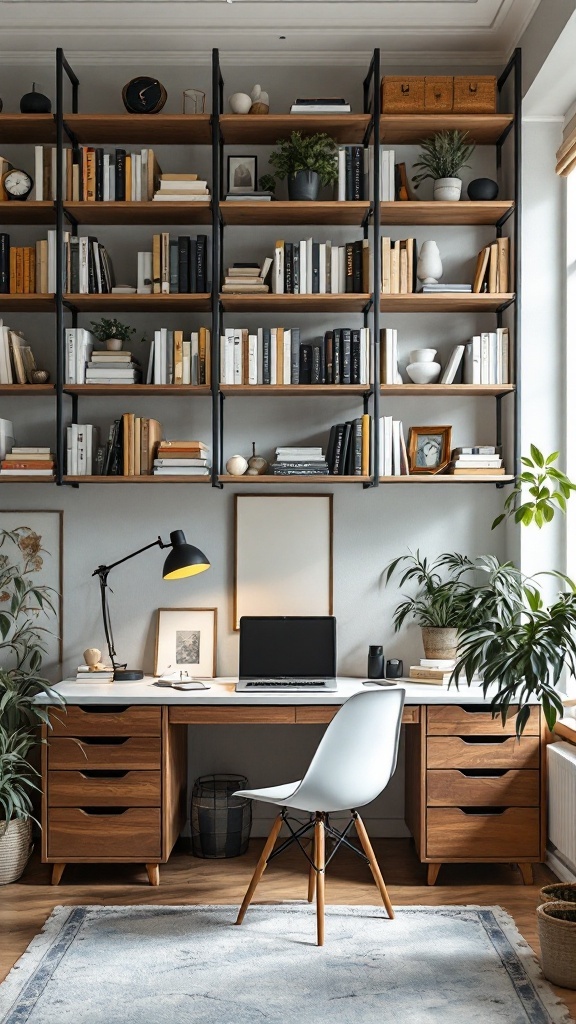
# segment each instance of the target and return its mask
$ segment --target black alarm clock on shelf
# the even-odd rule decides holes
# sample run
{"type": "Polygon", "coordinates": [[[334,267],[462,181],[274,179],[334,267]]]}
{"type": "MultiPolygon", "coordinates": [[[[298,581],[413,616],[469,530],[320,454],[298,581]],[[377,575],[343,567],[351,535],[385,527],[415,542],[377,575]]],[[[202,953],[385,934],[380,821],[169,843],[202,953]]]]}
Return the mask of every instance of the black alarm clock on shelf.
{"type": "Polygon", "coordinates": [[[8,200],[25,201],[32,191],[34,184],[33,180],[29,174],[21,169],[14,168],[2,174],[1,184],[8,200]]]}
{"type": "Polygon", "coordinates": [[[156,79],[145,76],[141,76],[133,79],[124,86],[122,93],[123,102],[128,112],[136,114],[151,114],[158,113],[163,107],[167,99],[167,92],[163,85],[156,79]]]}

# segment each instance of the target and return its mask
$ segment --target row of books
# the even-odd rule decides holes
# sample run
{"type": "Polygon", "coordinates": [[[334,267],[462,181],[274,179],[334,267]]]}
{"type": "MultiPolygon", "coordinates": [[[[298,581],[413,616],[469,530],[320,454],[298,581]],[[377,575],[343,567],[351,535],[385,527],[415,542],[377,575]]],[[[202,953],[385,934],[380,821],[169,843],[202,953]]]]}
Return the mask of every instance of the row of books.
{"type": "Polygon", "coordinates": [[[91,424],[72,424],[67,427],[66,467],[68,475],[78,476],[104,475],[108,476],[151,475],[156,450],[163,433],[161,424],[155,419],[139,417],[127,412],[110,425],[107,443],[99,446],[97,428],[91,424]]]}
{"type": "Polygon", "coordinates": [[[381,241],[381,288],[382,294],[408,294],[417,291],[417,280],[416,271],[417,259],[416,238],[411,238],[395,241],[388,237],[382,236],[381,241]]]}
{"type": "Polygon", "coordinates": [[[139,294],[160,294],[205,293],[209,290],[207,273],[208,261],[208,244],[206,235],[190,236],[180,236],[172,239],[168,231],[153,235],[151,252],[138,252],[138,279],[137,290],[139,294]]]}
{"type": "Polygon", "coordinates": [[[305,343],[301,339],[300,328],[271,327],[259,329],[253,333],[241,328],[227,328],[220,340],[220,383],[227,385],[272,385],[345,384],[369,385],[370,376],[370,329],[335,328],[325,332],[324,336],[305,343]]]}
{"type": "Polygon", "coordinates": [[[160,385],[209,385],[211,381],[211,333],[208,328],[202,327],[197,331],[191,332],[187,338],[182,330],[170,330],[163,328],[155,331],[150,350],[146,383],[160,385]]]}
{"type": "Polygon", "coordinates": [[[56,290],[56,229],[48,229],[47,238],[38,240],[34,246],[18,247],[10,245],[10,234],[0,231],[0,294],[53,294],[56,290]]]}
{"type": "Polygon", "coordinates": [[[0,474],[5,477],[16,476],[21,476],[25,477],[36,476],[43,478],[54,478],[55,458],[49,447],[28,447],[12,446],[0,463],[0,474]]]}
{"type": "Polygon", "coordinates": [[[338,201],[360,201],[365,199],[365,148],[360,145],[338,146],[338,201]]]}
{"type": "Polygon", "coordinates": [[[485,247],[478,253],[472,289],[476,294],[485,291],[491,293],[507,293],[510,286],[509,262],[510,258],[510,241],[508,237],[502,236],[493,243],[485,247]]]}
{"type": "Polygon", "coordinates": [[[12,330],[0,320],[0,384],[33,384],[32,373],[37,368],[32,350],[25,340],[21,332],[12,330]]]}
{"type": "Polygon", "coordinates": [[[485,332],[475,336],[465,344],[463,356],[463,383],[468,384],[486,385],[493,384],[509,384],[513,382],[512,359],[512,352],[510,344],[509,331],[508,327],[500,327],[494,332],[485,332]]]}
{"type": "Polygon", "coordinates": [[[276,241],[271,274],[272,292],[279,294],[328,294],[361,293],[370,291],[370,252],[368,240],[362,239],[340,245],[334,244],[330,241],[318,242],[311,238],[297,242],[276,241]]]}
{"type": "Polygon", "coordinates": [[[409,465],[402,421],[396,420],[391,416],[385,415],[380,417],[378,422],[379,440],[379,456],[378,475],[387,477],[396,476],[409,476],[409,465]]]}
{"type": "Polygon", "coordinates": [[[281,446],[276,448],[274,461],[270,467],[271,474],[278,476],[318,476],[333,475],[360,476],[369,474],[370,450],[370,417],[366,415],[348,421],[335,424],[331,427],[325,454],[322,447],[312,446],[281,446]]]}

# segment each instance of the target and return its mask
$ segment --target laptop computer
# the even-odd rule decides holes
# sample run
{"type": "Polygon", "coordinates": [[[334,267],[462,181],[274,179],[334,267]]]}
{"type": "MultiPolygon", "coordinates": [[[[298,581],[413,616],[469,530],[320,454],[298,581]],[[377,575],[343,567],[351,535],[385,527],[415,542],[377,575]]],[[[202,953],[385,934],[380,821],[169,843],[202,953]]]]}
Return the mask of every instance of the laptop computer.
{"type": "Polygon", "coordinates": [[[241,616],[240,623],[239,680],[236,686],[236,691],[259,693],[329,692],[336,690],[336,619],[332,616],[241,616]]]}

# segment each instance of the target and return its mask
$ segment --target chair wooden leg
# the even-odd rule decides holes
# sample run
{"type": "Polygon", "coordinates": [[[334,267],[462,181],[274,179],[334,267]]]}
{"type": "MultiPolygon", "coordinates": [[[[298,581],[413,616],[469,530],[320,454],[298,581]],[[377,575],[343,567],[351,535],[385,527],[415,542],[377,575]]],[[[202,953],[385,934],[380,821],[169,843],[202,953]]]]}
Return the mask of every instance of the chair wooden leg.
{"type": "Polygon", "coordinates": [[[51,885],[56,886],[60,883],[64,870],[66,866],[66,863],[55,863],[52,867],[51,881],[51,885]]]}
{"type": "Polygon", "coordinates": [[[255,870],[241,906],[235,924],[241,925],[257,886],[266,868],[268,859],[274,847],[277,838],[282,826],[283,821],[282,814],[279,814],[275,820],[255,870]]]}
{"type": "Polygon", "coordinates": [[[533,869],[532,864],[528,863],[518,863],[518,867],[521,873],[524,885],[532,885],[534,880],[533,879],[533,869]]]}
{"type": "MultiPolygon", "coordinates": [[[[314,901],[314,898],[316,886],[316,873],[314,869],[313,865],[310,865],[309,871],[308,886],[308,902],[311,903],[314,901]]],[[[313,852],[313,856],[315,856],[314,851],[313,852]]]]}
{"type": "Polygon", "coordinates": [[[429,863],[427,869],[427,884],[431,886],[435,885],[438,877],[441,866],[441,863],[429,863]]]}
{"type": "Polygon", "coordinates": [[[363,849],[368,860],[373,877],[379,890],[389,918],[393,919],[395,915],[392,906],[381,872],[364,825],[360,816],[356,814],[354,817],[355,827],[363,849]]]}
{"type": "Polygon", "coordinates": [[[159,864],[155,863],[146,863],[146,867],[149,883],[152,886],[160,886],[159,864]]]}
{"type": "Polygon", "coordinates": [[[318,815],[316,819],[315,826],[314,858],[317,870],[316,875],[317,930],[317,946],[324,946],[325,884],[325,833],[323,816],[318,815]]]}

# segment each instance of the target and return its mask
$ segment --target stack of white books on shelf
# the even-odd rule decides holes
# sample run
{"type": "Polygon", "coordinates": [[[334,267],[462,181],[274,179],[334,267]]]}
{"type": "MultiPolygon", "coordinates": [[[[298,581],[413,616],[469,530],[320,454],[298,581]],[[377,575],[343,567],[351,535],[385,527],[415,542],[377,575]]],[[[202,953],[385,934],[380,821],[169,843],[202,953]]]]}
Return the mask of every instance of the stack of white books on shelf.
{"type": "Polygon", "coordinates": [[[311,97],[307,98],[297,98],[295,102],[291,105],[290,113],[305,114],[310,114],[325,113],[329,114],[340,113],[350,113],[351,107],[349,103],[343,97],[311,97]]]}
{"type": "Polygon", "coordinates": [[[114,669],[110,666],[105,666],[101,668],[93,668],[86,665],[82,665],[77,667],[76,681],[86,683],[91,683],[112,682],[114,678],[114,669]]]}
{"type": "Polygon", "coordinates": [[[160,175],[159,188],[154,195],[153,201],[183,202],[198,201],[207,201],[210,195],[206,180],[199,180],[197,174],[178,172],[160,175]]]}
{"type": "Polygon", "coordinates": [[[268,256],[260,267],[258,263],[240,264],[235,264],[228,268],[221,291],[227,294],[265,294],[269,292],[269,285],[264,283],[272,265],[272,259],[268,256]]]}
{"type": "Polygon", "coordinates": [[[161,441],[158,445],[153,465],[153,475],[158,476],[209,476],[211,467],[210,456],[210,450],[204,443],[196,440],[189,440],[177,441],[161,441]]]}
{"type": "MultiPolygon", "coordinates": [[[[4,455],[0,467],[2,476],[22,476],[27,477],[36,476],[50,478],[54,476],[55,456],[48,447],[22,446],[12,446],[11,450],[4,455]]],[[[0,450],[2,447],[2,441],[0,436],[0,450]]]]}
{"type": "Polygon", "coordinates": [[[386,477],[397,476],[409,476],[409,467],[402,421],[396,420],[391,416],[386,415],[379,418],[379,458],[378,475],[386,477]]]}
{"type": "Polygon", "coordinates": [[[280,476],[315,475],[327,475],[329,471],[328,464],[321,447],[307,446],[297,447],[276,447],[275,460],[270,466],[271,474],[280,476]]]}
{"type": "Polygon", "coordinates": [[[505,327],[500,327],[494,332],[485,332],[475,336],[465,345],[463,375],[463,383],[480,385],[500,384],[505,385],[510,384],[512,380],[509,329],[505,327]]]}
{"type": "Polygon", "coordinates": [[[446,470],[447,473],[457,475],[478,475],[482,476],[503,475],[505,471],[499,448],[491,445],[481,445],[455,448],[452,452],[452,460],[446,470]]]}
{"type": "Polygon", "coordinates": [[[100,352],[93,352],[90,360],[87,365],[85,376],[85,383],[93,384],[109,385],[139,383],[141,378],[141,370],[139,362],[135,360],[131,352],[127,351],[112,352],[104,351],[100,352]]]}
{"type": "Polygon", "coordinates": [[[92,476],[95,462],[95,449],[97,441],[97,435],[96,428],[91,424],[79,424],[73,423],[67,427],[66,450],[66,458],[67,474],[71,476],[92,476]]]}

